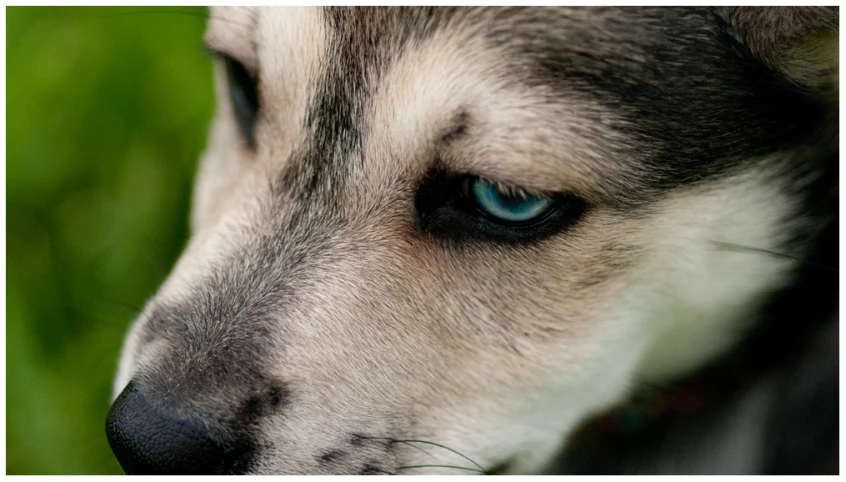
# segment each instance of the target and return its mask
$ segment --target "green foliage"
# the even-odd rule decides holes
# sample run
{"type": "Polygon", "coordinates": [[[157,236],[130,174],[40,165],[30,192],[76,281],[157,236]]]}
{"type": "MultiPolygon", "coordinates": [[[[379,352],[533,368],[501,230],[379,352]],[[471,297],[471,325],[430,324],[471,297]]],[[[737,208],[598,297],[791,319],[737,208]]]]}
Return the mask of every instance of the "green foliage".
{"type": "Polygon", "coordinates": [[[202,49],[205,8],[47,8],[7,7],[7,19],[7,175],[6,438],[7,474],[120,474],[105,438],[105,421],[117,359],[126,328],[162,280],[185,242],[192,176],[213,110],[211,59],[202,49]]]}

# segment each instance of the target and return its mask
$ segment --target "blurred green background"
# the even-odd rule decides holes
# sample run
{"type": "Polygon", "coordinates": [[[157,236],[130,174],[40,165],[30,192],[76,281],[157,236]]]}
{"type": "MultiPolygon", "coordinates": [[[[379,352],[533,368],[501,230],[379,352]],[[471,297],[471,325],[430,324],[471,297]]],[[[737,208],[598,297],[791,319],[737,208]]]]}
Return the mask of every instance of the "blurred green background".
{"type": "Polygon", "coordinates": [[[138,311],[164,277],[186,241],[191,180],[213,111],[211,59],[202,49],[205,8],[50,8],[6,7],[7,191],[6,457],[8,474],[113,474],[121,472],[108,447],[104,430],[113,376],[124,333],[138,311]]]}

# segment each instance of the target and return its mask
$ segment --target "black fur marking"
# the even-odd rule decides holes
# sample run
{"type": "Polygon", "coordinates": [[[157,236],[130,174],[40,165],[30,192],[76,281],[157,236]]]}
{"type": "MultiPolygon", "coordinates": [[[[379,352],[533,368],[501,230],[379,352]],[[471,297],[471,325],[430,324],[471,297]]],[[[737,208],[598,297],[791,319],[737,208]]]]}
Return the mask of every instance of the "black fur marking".
{"type": "Polygon", "coordinates": [[[462,110],[455,115],[451,125],[447,131],[441,137],[441,143],[448,145],[454,143],[467,135],[468,131],[468,125],[470,121],[470,117],[468,111],[462,110]]]}
{"type": "Polygon", "coordinates": [[[245,438],[243,442],[237,445],[227,456],[234,461],[229,468],[228,475],[241,475],[249,473],[257,458],[258,453],[256,443],[250,438],[245,438]]]}
{"type": "Polygon", "coordinates": [[[257,423],[260,418],[272,412],[276,412],[285,408],[290,402],[290,391],[287,384],[283,383],[266,389],[259,393],[248,398],[243,407],[241,413],[241,419],[246,423],[257,423]]]}
{"type": "Polygon", "coordinates": [[[325,14],[330,33],[330,44],[323,72],[316,85],[305,121],[307,130],[312,133],[302,155],[292,171],[286,172],[283,184],[303,186],[301,200],[310,200],[317,192],[321,193],[322,202],[329,203],[333,202],[342,188],[344,173],[356,156],[360,155],[362,140],[362,110],[367,97],[367,89],[376,74],[375,53],[372,49],[378,41],[379,31],[375,30],[363,32],[353,26],[356,22],[353,11],[345,9],[326,9],[325,14]],[[363,45],[371,48],[362,50],[363,45]],[[331,186],[327,192],[326,186],[331,186]]]}
{"type": "Polygon", "coordinates": [[[261,416],[262,410],[262,402],[260,396],[253,396],[247,400],[242,411],[242,418],[248,420],[253,421],[257,419],[261,416]]]}
{"type": "MultiPolygon", "coordinates": [[[[622,118],[623,123],[610,123],[594,116],[601,114],[601,110],[584,112],[586,123],[602,124],[624,136],[630,144],[611,146],[618,151],[612,162],[624,164],[648,189],[638,194],[654,193],[720,176],[752,158],[775,152],[806,139],[817,129],[827,107],[798,89],[753,57],[715,22],[715,16],[709,8],[640,8],[634,9],[616,9],[613,21],[625,26],[630,35],[621,43],[614,25],[600,25],[591,32],[579,32],[579,42],[566,43],[563,27],[573,22],[551,11],[547,22],[539,18],[525,25],[519,23],[509,35],[520,38],[506,47],[534,64],[524,81],[533,86],[540,82],[554,87],[556,96],[586,96],[622,118]]],[[[627,185],[623,190],[630,195],[639,191],[627,185]]]]}
{"type": "Polygon", "coordinates": [[[293,168],[283,174],[281,184],[297,186],[301,189],[298,201],[305,204],[318,199],[327,211],[337,211],[339,194],[344,188],[346,175],[356,164],[365,162],[361,155],[366,120],[364,114],[374,88],[393,57],[412,39],[419,40],[431,34],[442,15],[434,14],[441,11],[429,9],[388,8],[324,8],[329,44],[323,69],[314,88],[305,121],[308,140],[292,164],[293,168]]]}
{"type": "Polygon", "coordinates": [[[269,396],[270,406],[276,408],[280,408],[285,406],[289,403],[290,395],[290,391],[287,384],[281,384],[271,388],[269,392],[269,396]]]}
{"type": "Polygon", "coordinates": [[[334,449],[323,452],[315,457],[318,463],[323,464],[330,464],[336,462],[341,459],[347,456],[347,452],[340,450],[334,449]]]}

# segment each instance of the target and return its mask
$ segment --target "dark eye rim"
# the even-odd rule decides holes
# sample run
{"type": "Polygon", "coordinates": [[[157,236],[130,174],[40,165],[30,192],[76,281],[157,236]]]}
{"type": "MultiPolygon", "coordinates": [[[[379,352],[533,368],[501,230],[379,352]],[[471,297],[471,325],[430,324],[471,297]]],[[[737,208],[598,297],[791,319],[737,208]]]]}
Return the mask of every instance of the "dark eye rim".
{"type": "Polygon", "coordinates": [[[542,240],[567,230],[580,220],[589,207],[584,199],[569,193],[552,193],[548,194],[552,201],[550,209],[543,215],[524,223],[505,223],[485,215],[467,195],[463,185],[478,176],[466,174],[458,174],[436,171],[427,176],[418,189],[414,199],[417,226],[419,230],[445,240],[458,243],[478,241],[505,244],[528,244],[542,240]]]}
{"type": "Polygon", "coordinates": [[[226,53],[215,50],[211,50],[212,55],[223,62],[227,78],[227,89],[228,95],[238,129],[247,147],[252,150],[256,148],[255,127],[260,107],[260,101],[258,91],[258,76],[252,73],[239,61],[226,53]]]}

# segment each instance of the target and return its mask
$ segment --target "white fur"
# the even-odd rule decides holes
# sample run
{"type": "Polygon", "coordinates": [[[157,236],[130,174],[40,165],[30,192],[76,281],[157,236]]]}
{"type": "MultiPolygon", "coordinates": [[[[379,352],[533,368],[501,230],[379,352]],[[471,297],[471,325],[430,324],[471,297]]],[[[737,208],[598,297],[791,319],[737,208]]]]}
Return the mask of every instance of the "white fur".
{"type": "Polygon", "coordinates": [[[638,376],[645,381],[663,380],[686,373],[719,356],[732,347],[756,321],[753,317],[764,295],[788,281],[789,270],[796,265],[795,260],[729,249],[716,243],[730,243],[778,252],[789,233],[785,228],[793,208],[779,186],[763,182],[760,175],[746,175],[702,188],[694,195],[679,194],[666,201],[664,213],[644,233],[649,236],[652,255],[647,264],[631,274],[627,281],[635,317],[643,319],[644,326],[655,337],[652,346],[638,366],[638,376]]]}

